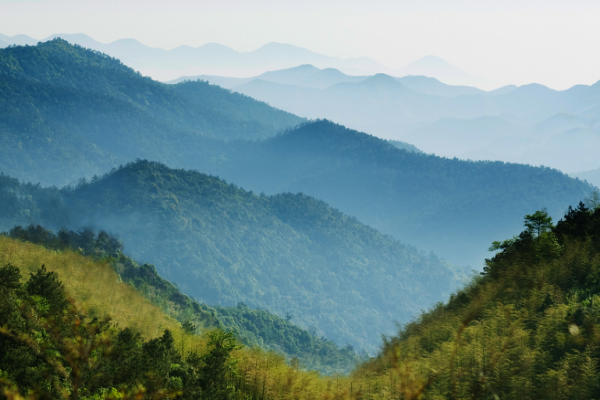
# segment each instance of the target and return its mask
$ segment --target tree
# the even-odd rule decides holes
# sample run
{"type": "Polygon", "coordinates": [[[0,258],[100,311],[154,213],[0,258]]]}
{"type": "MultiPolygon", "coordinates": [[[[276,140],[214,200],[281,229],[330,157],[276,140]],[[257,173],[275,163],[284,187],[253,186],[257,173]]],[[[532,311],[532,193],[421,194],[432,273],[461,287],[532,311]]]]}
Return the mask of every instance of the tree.
{"type": "Polygon", "coordinates": [[[552,221],[552,217],[548,216],[546,209],[540,210],[542,211],[537,211],[533,214],[525,216],[525,220],[524,224],[527,229],[527,231],[539,237],[541,234],[546,232],[553,227],[552,221]]]}

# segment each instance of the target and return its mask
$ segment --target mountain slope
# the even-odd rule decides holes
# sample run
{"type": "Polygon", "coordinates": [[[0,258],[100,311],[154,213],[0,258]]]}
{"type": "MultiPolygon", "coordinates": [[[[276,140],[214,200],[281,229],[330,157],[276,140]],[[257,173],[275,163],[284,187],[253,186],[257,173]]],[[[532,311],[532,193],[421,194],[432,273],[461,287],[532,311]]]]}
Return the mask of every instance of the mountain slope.
{"type": "MultiPolygon", "coordinates": [[[[185,295],[175,285],[159,276],[154,266],[150,264],[141,265],[123,254],[123,245],[118,239],[103,231],[96,235],[91,229],[87,228],[76,231],[61,229],[56,235],[40,226],[29,225],[26,229],[18,226],[12,228],[7,235],[11,238],[41,245],[48,249],[66,254],[65,261],[69,259],[73,252],[78,252],[92,258],[98,263],[107,259],[118,276],[119,283],[126,283],[136,288],[135,297],[143,296],[168,316],[175,319],[180,323],[197,327],[192,330],[196,333],[216,329],[221,329],[234,332],[240,342],[252,348],[278,352],[290,359],[296,358],[305,367],[328,374],[349,372],[360,359],[349,347],[339,349],[332,341],[315,336],[317,329],[311,333],[298,327],[289,321],[263,310],[252,309],[240,302],[236,307],[212,307],[204,303],[200,303],[185,295]]],[[[97,266],[101,270],[106,266],[97,266]]],[[[95,293],[101,297],[106,295],[95,293]]],[[[81,290],[76,293],[81,296],[81,290]]]]}
{"type": "Polygon", "coordinates": [[[301,327],[314,325],[328,337],[341,344],[347,343],[357,348],[372,349],[378,344],[380,332],[390,332],[393,319],[406,320],[422,307],[437,301],[454,288],[461,276],[453,267],[431,255],[427,256],[384,235],[329,207],[325,203],[303,195],[284,194],[270,197],[258,196],[212,177],[195,172],[172,170],[157,163],[139,162],[119,169],[92,183],[61,191],[18,184],[6,178],[2,192],[6,198],[3,214],[10,216],[5,224],[23,223],[23,219],[39,220],[48,226],[92,226],[118,234],[127,245],[126,251],[134,258],[155,264],[161,275],[179,285],[183,292],[211,305],[234,305],[241,301],[254,308],[261,308],[280,315],[291,314],[301,327]]]}
{"type": "Polygon", "coordinates": [[[590,209],[581,203],[574,211],[571,207],[560,222],[553,229],[543,212],[527,215],[525,220],[527,229],[513,239],[494,243],[495,256],[487,262],[485,274],[451,297],[447,304],[441,304],[406,326],[384,346],[382,353],[353,376],[357,379],[385,380],[390,383],[380,390],[380,398],[398,398],[399,393],[406,398],[451,398],[590,399],[600,397],[600,386],[597,379],[600,357],[597,350],[600,297],[599,275],[600,213],[599,203],[595,202],[590,209]]]}
{"type": "Polygon", "coordinates": [[[176,165],[185,157],[190,157],[211,138],[230,140],[237,138],[254,139],[265,138],[300,122],[299,118],[243,96],[200,82],[186,82],[179,85],[166,85],[142,77],[116,60],[104,55],[72,45],[58,39],[31,47],[16,47],[0,50],[0,104],[4,112],[0,115],[0,134],[5,145],[1,147],[1,156],[8,161],[1,166],[3,171],[23,179],[33,179],[32,171],[38,172],[36,178],[46,183],[63,184],[85,175],[103,173],[111,167],[136,158],[147,157],[168,161],[176,165]]]}
{"type": "Polygon", "coordinates": [[[518,227],[523,214],[546,206],[553,216],[561,214],[568,205],[585,197],[592,189],[589,185],[577,181],[556,170],[496,162],[471,162],[403,151],[378,138],[342,127],[328,121],[316,121],[304,125],[269,140],[251,145],[232,145],[218,163],[203,163],[199,158],[196,168],[218,175],[257,192],[278,193],[287,191],[304,193],[321,199],[368,224],[405,242],[443,255],[453,262],[478,268],[482,265],[485,255],[484,249],[495,237],[508,235],[518,227]]]}

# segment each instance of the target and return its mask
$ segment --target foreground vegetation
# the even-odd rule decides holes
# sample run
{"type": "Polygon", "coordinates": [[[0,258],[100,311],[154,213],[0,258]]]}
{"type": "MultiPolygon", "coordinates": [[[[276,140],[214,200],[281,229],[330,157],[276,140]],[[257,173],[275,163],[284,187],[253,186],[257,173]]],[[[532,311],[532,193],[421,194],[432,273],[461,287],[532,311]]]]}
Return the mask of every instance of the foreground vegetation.
{"type": "Polygon", "coordinates": [[[598,380],[600,332],[600,209],[597,196],[586,207],[582,202],[576,210],[571,209],[554,228],[546,213],[540,212],[526,216],[526,230],[512,239],[494,243],[490,249],[498,252],[487,264],[484,273],[443,305],[439,305],[402,329],[398,336],[392,338],[386,343],[380,356],[362,367],[358,374],[386,379],[386,387],[391,397],[443,399],[489,398],[514,399],[591,399],[600,397],[600,384],[598,380]]]}
{"type": "Polygon", "coordinates": [[[165,314],[177,320],[183,326],[187,326],[187,333],[199,333],[208,330],[218,329],[232,332],[241,344],[254,348],[260,348],[264,350],[274,350],[306,368],[319,371],[326,374],[347,373],[361,360],[351,348],[338,348],[333,341],[320,337],[297,326],[287,319],[281,318],[264,310],[250,308],[242,302],[235,307],[213,307],[195,300],[183,294],[175,285],[159,276],[154,266],[150,264],[139,264],[122,253],[122,243],[113,236],[102,231],[96,235],[89,227],[75,232],[63,229],[56,234],[39,226],[32,225],[26,228],[17,226],[10,230],[6,235],[14,239],[37,244],[66,255],[75,251],[89,256],[96,260],[107,262],[116,270],[118,281],[136,288],[138,293],[149,300],[165,314]]]}

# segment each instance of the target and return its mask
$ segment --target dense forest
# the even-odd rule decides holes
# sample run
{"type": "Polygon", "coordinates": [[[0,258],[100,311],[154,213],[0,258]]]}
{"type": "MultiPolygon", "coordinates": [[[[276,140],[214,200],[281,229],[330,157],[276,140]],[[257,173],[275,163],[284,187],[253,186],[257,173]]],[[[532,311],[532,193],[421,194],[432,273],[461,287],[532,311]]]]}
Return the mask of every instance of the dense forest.
{"type": "Polygon", "coordinates": [[[184,82],[178,85],[167,85],[143,77],[117,60],[103,54],[72,45],[60,38],[33,46],[19,46],[0,49],[0,127],[2,171],[22,179],[62,185],[79,178],[105,172],[116,165],[139,158],[152,158],[180,166],[182,161],[194,156],[194,152],[205,147],[210,138],[255,140],[272,136],[284,129],[298,124],[302,119],[247,97],[204,82],[184,82]]]}
{"type": "Polygon", "coordinates": [[[521,216],[544,207],[556,218],[561,216],[570,204],[576,204],[593,190],[591,185],[571,178],[559,171],[548,168],[498,162],[476,162],[454,159],[449,159],[402,150],[381,139],[324,120],[310,122],[265,141],[251,144],[241,143],[230,143],[227,156],[220,159],[218,165],[212,160],[197,159],[195,168],[214,174],[254,191],[270,194],[285,192],[301,192],[320,199],[367,224],[402,241],[426,250],[431,250],[457,264],[468,265],[475,269],[482,269],[487,244],[496,238],[509,235],[520,226],[521,216]]]}
{"type": "Polygon", "coordinates": [[[296,359],[303,367],[328,374],[335,373],[348,373],[360,360],[351,347],[339,349],[334,342],[323,337],[316,337],[316,331],[309,332],[295,325],[287,318],[279,317],[264,310],[250,308],[243,303],[239,303],[236,307],[214,307],[198,302],[182,293],[175,285],[159,276],[154,266],[150,264],[140,264],[123,254],[123,244],[115,237],[103,231],[96,234],[88,227],[77,231],[62,229],[55,234],[39,225],[26,227],[15,226],[5,235],[14,239],[37,244],[56,251],[75,251],[98,260],[108,261],[118,274],[120,280],[131,285],[167,315],[174,318],[194,333],[214,329],[218,329],[234,333],[240,343],[249,347],[275,351],[284,355],[289,359],[296,359]]]}
{"type": "Polygon", "coordinates": [[[444,304],[440,304],[403,328],[398,335],[389,339],[379,357],[362,367],[358,373],[377,377],[393,384],[387,389],[392,397],[415,398],[591,399],[600,397],[600,386],[597,378],[600,358],[598,351],[600,292],[600,197],[597,193],[585,203],[580,203],[576,209],[569,208],[565,216],[554,226],[550,217],[543,210],[525,216],[525,230],[511,239],[494,242],[489,249],[496,253],[489,261],[483,273],[444,304]]]}
{"type": "Polygon", "coordinates": [[[51,229],[91,226],[118,235],[125,244],[125,252],[136,260],[154,264],[160,275],[179,285],[182,292],[212,306],[236,306],[239,302],[283,316],[290,314],[294,323],[306,329],[315,328],[317,333],[343,346],[348,344],[359,350],[375,350],[380,342],[380,333],[392,333],[395,319],[404,323],[419,310],[445,298],[461,284],[465,271],[429,254],[424,254],[389,237],[330,207],[326,203],[301,194],[257,195],[213,177],[193,171],[175,170],[158,163],[139,161],[77,186],[58,189],[20,183],[14,179],[4,176],[0,189],[3,200],[0,204],[0,228],[7,230],[14,226],[38,223],[51,229]]]}

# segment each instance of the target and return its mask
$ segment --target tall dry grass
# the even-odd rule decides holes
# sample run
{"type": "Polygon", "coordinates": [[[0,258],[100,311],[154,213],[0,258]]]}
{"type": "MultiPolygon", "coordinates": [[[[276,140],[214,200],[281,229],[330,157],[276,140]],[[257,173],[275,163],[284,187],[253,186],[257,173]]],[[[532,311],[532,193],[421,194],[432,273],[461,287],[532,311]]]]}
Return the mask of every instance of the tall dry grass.
{"type": "Polygon", "coordinates": [[[95,260],[73,251],[53,251],[31,243],[19,241],[0,235],[0,265],[10,263],[20,268],[24,280],[28,279],[29,273],[33,273],[43,265],[50,271],[56,272],[68,294],[85,314],[91,317],[108,317],[121,328],[129,327],[140,333],[148,340],[162,335],[166,329],[171,330],[179,348],[183,347],[184,351],[196,348],[202,348],[205,344],[205,338],[184,333],[179,322],[165,314],[130,285],[123,283],[109,262],[95,260]]]}

